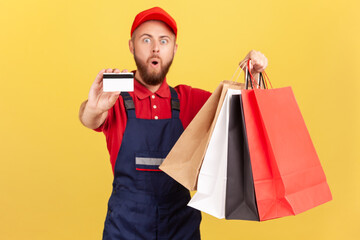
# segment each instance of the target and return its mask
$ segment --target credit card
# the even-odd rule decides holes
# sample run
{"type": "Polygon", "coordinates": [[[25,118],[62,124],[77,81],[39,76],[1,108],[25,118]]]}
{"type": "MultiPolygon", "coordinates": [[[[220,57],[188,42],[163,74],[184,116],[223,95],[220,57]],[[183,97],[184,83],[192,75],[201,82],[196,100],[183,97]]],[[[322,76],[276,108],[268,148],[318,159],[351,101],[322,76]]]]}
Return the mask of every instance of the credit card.
{"type": "Polygon", "coordinates": [[[113,92],[117,91],[126,92],[133,92],[134,90],[134,76],[132,72],[128,73],[103,73],[103,91],[106,92],[113,92]]]}

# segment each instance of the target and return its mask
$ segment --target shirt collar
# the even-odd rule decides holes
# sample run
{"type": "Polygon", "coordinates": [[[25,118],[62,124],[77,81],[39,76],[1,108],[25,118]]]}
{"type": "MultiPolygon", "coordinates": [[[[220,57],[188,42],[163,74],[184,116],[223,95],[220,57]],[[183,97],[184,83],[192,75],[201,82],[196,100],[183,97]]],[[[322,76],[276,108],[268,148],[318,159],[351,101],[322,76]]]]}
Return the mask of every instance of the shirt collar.
{"type": "MultiPolygon", "coordinates": [[[[154,93],[153,93],[149,90],[137,80],[135,78],[134,81],[134,94],[140,99],[144,99],[154,94],[162,98],[170,98],[170,90],[168,85],[166,81],[166,77],[165,77],[159,89],[154,93]]],[[[135,71],[134,74],[135,76],[135,71]]]]}

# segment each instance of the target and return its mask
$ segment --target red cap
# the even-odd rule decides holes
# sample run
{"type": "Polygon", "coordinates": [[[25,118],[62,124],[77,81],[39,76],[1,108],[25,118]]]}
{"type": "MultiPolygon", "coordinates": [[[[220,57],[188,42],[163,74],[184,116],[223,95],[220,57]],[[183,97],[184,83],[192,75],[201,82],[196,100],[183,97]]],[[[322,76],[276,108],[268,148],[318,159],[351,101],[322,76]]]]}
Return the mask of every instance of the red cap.
{"type": "Polygon", "coordinates": [[[177,26],[175,20],[165,11],[159,7],[156,7],[143,11],[136,15],[131,30],[131,35],[132,37],[133,33],[137,27],[146,21],[153,20],[158,20],[163,22],[167,24],[174,33],[176,38],[177,34],[177,26]]]}

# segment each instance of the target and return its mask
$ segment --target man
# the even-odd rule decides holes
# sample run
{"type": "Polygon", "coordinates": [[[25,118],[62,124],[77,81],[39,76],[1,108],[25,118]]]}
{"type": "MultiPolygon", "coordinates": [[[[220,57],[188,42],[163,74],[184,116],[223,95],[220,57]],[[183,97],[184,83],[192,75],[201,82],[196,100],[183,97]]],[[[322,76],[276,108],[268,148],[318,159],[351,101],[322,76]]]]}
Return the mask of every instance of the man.
{"type": "MultiPolygon", "coordinates": [[[[177,49],[176,39],[177,35],[177,28],[175,20],[161,8],[156,7],[142,12],[136,16],[131,29],[131,38],[129,42],[129,48],[134,57],[137,67],[134,78],[134,92],[128,93],[114,92],[110,93],[102,91],[102,83],[103,73],[121,72],[117,69],[106,69],[100,71],[91,87],[88,98],[81,106],[79,116],[81,121],[86,127],[99,131],[103,131],[106,137],[111,162],[114,174],[113,191],[109,200],[108,209],[103,235],[103,239],[168,239],[175,240],[200,239],[199,227],[201,219],[201,215],[199,211],[186,206],[190,198],[189,191],[157,168],[159,166],[181,134],[212,93],[182,85],[173,88],[169,87],[166,81],[166,75],[170,67],[177,49]]],[[[259,52],[251,51],[245,59],[252,58],[252,72],[256,74],[264,70],[267,65],[267,59],[259,52]]]]}

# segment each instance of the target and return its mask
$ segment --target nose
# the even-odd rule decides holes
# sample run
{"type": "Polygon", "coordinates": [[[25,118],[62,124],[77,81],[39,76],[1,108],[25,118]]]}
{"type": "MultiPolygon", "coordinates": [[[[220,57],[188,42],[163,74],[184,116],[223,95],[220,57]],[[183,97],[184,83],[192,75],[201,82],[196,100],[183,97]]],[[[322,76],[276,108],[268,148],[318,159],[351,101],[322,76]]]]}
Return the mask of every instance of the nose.
{"type": "Polygon", "coordinates": [[[159,53],[159,45],[155,40],[153,44],[153,50],[152,48],[153,53],[159,53]]]}

